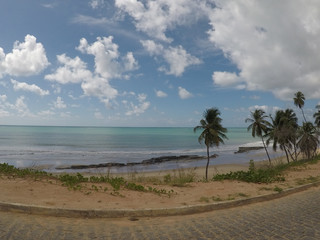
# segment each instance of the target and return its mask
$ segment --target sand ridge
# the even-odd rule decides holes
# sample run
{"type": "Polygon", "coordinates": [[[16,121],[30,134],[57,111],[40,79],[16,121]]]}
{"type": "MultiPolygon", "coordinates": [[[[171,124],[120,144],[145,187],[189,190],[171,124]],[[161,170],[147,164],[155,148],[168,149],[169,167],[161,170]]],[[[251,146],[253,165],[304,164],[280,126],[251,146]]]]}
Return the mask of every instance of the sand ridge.
{"type": "MultiPolygon", "coordinates": [[[[111,186],[105,183],[100,184],[84,183],[82,190],[71,190],[66,187],[61,185],[61,182],[53,180],[37,180],[25,178],[13,178],[5,176],[0,176],[0,202],[15,203],[30,205],[71,209],[95,209],[99,210],[120,209],[139,209],[168,208],[226,201],[241,199],[258,196],[298,186],[320,178],[320,163],[297,167],[285,172],[286,181],[267,184],[260,184],[248,183],[237,181],[211,181],[209,182],[197,181],[190,183],[183,187],[165,185],[154,182],[136,182],[148,188],[150,187],[167,192],[172,194],[163,194],[159,195],[152,192],[142,192],[125,189],[123,188],[118,191],[114,191],[111,186]]],[[[209,170],[209,176],[212,176],[215,172],[223,173],[240,170],[248,170],[248,165],[242,165],[232,164],[230,165],[211,166],[209,170]]],[[[152,176],[161,180],[166,174],[176,174],[172,171],[162,171],[159,172],[136,174],[134,178],[146,178],[152,176]]],[[[198,168],[193,170],[198,180],[204,177],[204,168],[198,168]]],[[[128,182],[133,175],[127,175],[128,182]]]]}

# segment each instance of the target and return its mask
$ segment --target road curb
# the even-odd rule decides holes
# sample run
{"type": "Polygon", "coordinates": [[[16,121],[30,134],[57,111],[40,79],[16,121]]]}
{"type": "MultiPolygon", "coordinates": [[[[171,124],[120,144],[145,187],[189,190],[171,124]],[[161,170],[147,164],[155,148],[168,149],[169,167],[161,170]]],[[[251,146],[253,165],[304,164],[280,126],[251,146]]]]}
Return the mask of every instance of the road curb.
{"type": "Polygon", "coordinates": [[[74,209],[56,208],[41,206],[20,204],[14,203],[0,202],[0,211],[42,215],[58,217],[87,218],[110,218],[133,217],[160,217],[165,216],[186,215],[207,212],[211,211],[237,207],[255,203],[257,203],[277,199],[288,195],[306,190],[312,187],[320,185],[320,181],[318,182],[312,183],[293,188],[287,189],[277,193],[268,194],[250,198],[237,200],[227,201],[214,203],[185,206],[170,208],[157,208],[135,209],[112,209],[108,210],[92,209],[74,209]]]}

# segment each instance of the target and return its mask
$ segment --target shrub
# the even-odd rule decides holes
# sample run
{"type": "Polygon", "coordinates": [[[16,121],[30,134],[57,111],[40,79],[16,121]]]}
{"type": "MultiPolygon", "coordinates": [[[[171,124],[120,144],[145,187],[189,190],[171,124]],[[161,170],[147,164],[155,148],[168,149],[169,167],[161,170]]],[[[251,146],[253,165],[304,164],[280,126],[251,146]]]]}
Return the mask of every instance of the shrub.
{"type": "Polygon", "coordinates": [[[232,172],[225,174],[218,174],[213,177],[213,180],[217,181],[226,180],[236,180],[248,182],[259,183],[269,183],[277,181],[284,181],[285,179],[281,174],[281,168],[272,167],[256,169],[253,161],[250,161],[249,171],[240,171],[232,172]]]}

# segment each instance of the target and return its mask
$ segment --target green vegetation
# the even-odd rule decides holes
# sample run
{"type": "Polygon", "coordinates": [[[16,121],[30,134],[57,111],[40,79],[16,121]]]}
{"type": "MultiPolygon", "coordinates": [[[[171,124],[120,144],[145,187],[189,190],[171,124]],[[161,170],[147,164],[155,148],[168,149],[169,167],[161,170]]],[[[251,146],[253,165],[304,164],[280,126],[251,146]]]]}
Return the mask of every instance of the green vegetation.
{"type": "MultiPolygon", "coordinates": [[[[75,175],[65,174],[57,176],[54,176],[45,172],[31,169],[20,169],[10,165],[4,163],[0,165],[0,175],[5,175],[14,178],[30,178],[35,180],[39,180],[44,179],[52,183],[52,180],[55,180],[56,182],[60,181],[62,185],[67,187],[71,190],[78,190],[80,191],[87,187],[83,185],[87,183],[92,183],[90,190],[98,192],[104,192],[108,191],[108,187],[96,186],[95,184],[103,183],[107,183],[111,185],[113,192],[110,194],[117,196],[122,196],[118,191],[122,188],[136,191],[149,192],[155,193],[159,195],[166,195],[170,197],[174,192],[172,189],[168,191],[164,189],[159,189],[151,187],[145,187],[141,185],[137,184],[133,182],[127,182],[124,178],[120,177],[108,177],[100,176],[102,177],[91,176],[90,178],[82,176],[79,172],[75,175]]],[[[89,194],[92,192],[85,192],[85,194],[89,194]]]]}
{"type": "Polygon", "coordinates": [[[279,193],[280,193],[284,190],[283,189],[277,186],[275,186],[273,190],[279,193]]]}
{"type": "Polygon", "coordinates": [[[258,183],[270,183],[278,181],[284,181],[285,179],[281,174],[284,169],[284,165],[280,165],[276,167],[269,167],[256,169],[254,166],[254,163],[251,159],[250,164],[250,166],[248,171],[238,171],[232,172],[225,174],[218,174],[213,177],[213,180],[217,181],[226,180],[235,180],[247,182],[258,183]]]}
{"type": "Polygon", "coordinates": [[[208,180],[208,168],[210,159],[209,148],[213,146],[219,147],[220,143],[224,143],[223,139],[227,139],[227,136],[225,134],[227,131],[227,129],[223,127],[221,123],[222,119],[219,117],[220,113],[218,109],[216,108],[211,108],[206,110],[203,114],[204,119],[200,120],[200,125],[194,128],[194,132],[195,132],[200,129],[203,130],[198,138],[199,143],[204,142],[207,148],[207,154],[206,175],[206,180],[208,180]]]}
{"type": "Polygon", "coordinates": [[[195,181],[196,174],[195,173],[195,168],[191,169],[188,169],[190,170],[186,171],[182,169],[178,169],[178,170],[177,174],[176,171],[173,171],[173,175],[169,174],[171,173],[166,174],[163,178],[164,183],[169,185],[181,187],[186,186],[187,183],[190,183],[195,181]]]}
{"type": "Polygon", "coordinates": [[[248,131],[252,130],[252,136],[254,137],[256,136],[261,137],[262,142],[267,155],[268,159],[271,165],[271,160],[267,150],[266,145],[264,140],[263,135],[267,133],[271,124],[266,120],[267,116],[264,111],[260,109],[257,109],[253,112],[251,112],[251,117],[253,118],[248,118],[244,121],[252,123],[247,127],[248,131]]]}
{"type": "Polygon", "coordinates": [[[4,174],[9,175],[14,178],[17,177],[30,177],[36,180],[42,178],[47,178],[52,176],[52,175],[45,172],[32,169],[27,169],[29,168],[23,169],[15,168],[15,167],[6,163],[2,163],[4,164],[0,164],[0,174],[4,174]]]}
{"type": "Polygon", "coordinates": [[[238,171],[232,172],[225,174],[218,174],[213,176],[212,180],[216,181],[229,180],[235,180],[247,182],[258,183],[265,183],[280,182],[285,181],[285,177],[283,175],[283,171],[297,167],[306,166],[306,164],[313,164],[317,163],[320,159],[320,155],[308,160],[302,160],[285,164],[280,164],[276,166],[268,166],[260,168],[256,168],[253,160],[250,160],[250,165],[248,171],[238,171]]]}

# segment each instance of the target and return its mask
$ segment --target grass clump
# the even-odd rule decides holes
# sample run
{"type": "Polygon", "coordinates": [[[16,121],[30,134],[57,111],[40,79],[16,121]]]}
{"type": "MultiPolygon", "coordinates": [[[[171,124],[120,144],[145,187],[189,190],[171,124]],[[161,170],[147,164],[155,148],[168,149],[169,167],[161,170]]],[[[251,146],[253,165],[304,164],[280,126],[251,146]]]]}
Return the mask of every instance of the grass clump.
{"type": "Polygon", "coordinates": [[[225,174],[218,174],[213,177],[214,182],[215,181],[228,180],[237,180],[246,182],[259,183],[270,183],[278,181],[285,181],[285,179],[282,175],[282,172],[285,168],[281,165],[274,167],[261,168],[257,169],[254,164],[253,160],[251,160],[250,163],[249,170],[247,171],[240,171],[232,172],[225,174]]]}
{"type": "Polygon", "coordinates": [[[1,165],[0,163],[0,175],[2,174],[11,176],[12,177],[30,177],[35,179],[36,180],[40,178],[51,177],[52,175],[47,173],[43,171],[36,170],[27,168],[23,169],[20,169],[6,163],[2,163],[1,165]]]}
{"type": "MultiPolygon", "coordinates": [[[[30,177],[36,179],[42,178],[46,177],[49,181],[53,180],[60,181],[62,185],[67,187],[71,190],[82,190],[87,187],[83,184],[90,183],[92,184],[90,189],[96,192],[104,192],[108,191],[108,187],[96,186],[95,183],[107,183],[111,185],[113,192],[112,194],[116,196],[122,196],[118,191],[123,188],[136,191],[149,192],[155,193],[159,195],[166,195],[170,197],[174,192],[172,189],[168,191],[164,189],[159,189],[151,187],[145,187],[142,185],[137,184],[133,182],[128,182],[122,177],[110,177],[110,175],[97,177],[97,176],[86,177],[79,173],[74,175],[66,174],[54,176],[45,172],[31,169],[20,169],[6,163],[2,163],[4,164],[0,164],[0,175],[7,175],[5,176],[24,178],[30,177]]],[[[87,194],[91,194],[91,192],[87,192],[87,194]]]]}
{"type": "Polygon", "coordinates": [[[163,178],[164,183],[170,185],[180,187],[186,186],[187,183],[190,183],[195,181],[196,174],[195,173],[195,168],[194,168],[187,170],[187,171],[183,169],[180,169],[176,172],[177,171],[173,171],[173,175],[169,173],[170,174],[166,174],[163,178]]]}

